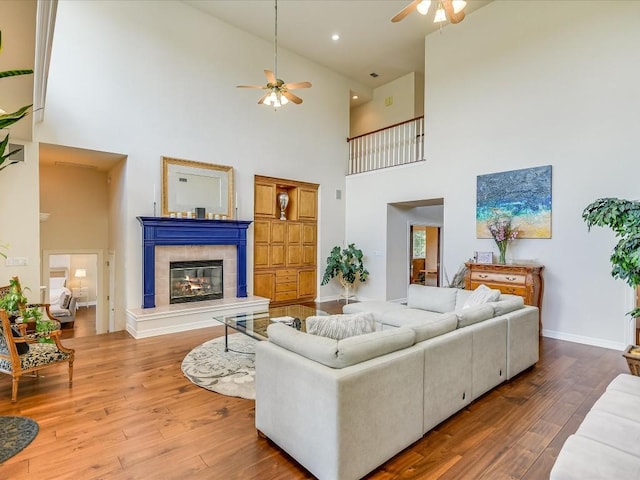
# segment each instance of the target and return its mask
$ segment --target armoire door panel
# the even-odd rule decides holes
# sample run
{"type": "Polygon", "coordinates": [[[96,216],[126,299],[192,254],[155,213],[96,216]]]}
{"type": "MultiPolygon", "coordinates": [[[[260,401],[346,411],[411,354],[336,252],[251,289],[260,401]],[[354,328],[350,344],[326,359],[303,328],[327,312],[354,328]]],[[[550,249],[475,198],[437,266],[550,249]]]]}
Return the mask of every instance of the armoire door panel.
{"type": "Polygon", "coordinates": [[[314,266],[316,263],[316,249],[315,245],[303,245],[302,250],[303,248],[303,259],[302,261],[305,266],[314,266]]]}
{"type": "Polygon", "coordinates": [[[254,206],[254,215],[261,215],[275,217],[275,194],[276,188],[275,184],[261,183],[256,182],[254,186],[254,193],[255,197],[254,206]]]}
{"type": "Polygon", "coordinates": [[[285,245],[270,245],[270,266],[285,266],[285,245]]]}
{"type": "Polygon", "coordinates": [[[310,296],[315,298],[316,292],[316,274],[315,270],[301,270],[298,275],[298,297],[308,297],[310,296]]]}
{"type": "Polygon", "coordinates": [[[302,242],[305,244],[311,244],[316,245],[316,224],[309,224],[305,223],[302,227],[302,242]]]}
{"type": "Polygon", "coordinates": [[[270,236],[271,226],[271,222],[267,220],[255,220],[254,223],[254,241],[257,243],[267,243],[267,244],[271,241],[270,236]]]}
{"type": "Polygon", "coordinates": [[[288,245],[287,250],[287,266],[297,266],[302,264],[302,245],[288,245]]]}
{"type": "Polygon", "coordinates": [[[286,223],[278,220],[271,222],[271,243],[284,243],[285,239],[286,223]]]}
{"type": "Polygon", "coordinates": [[[287,242],[290,244],[297,244],[301,243],[302,235],[302,224],[297,222],[287,222],[287,242]]]}
{"type": "Polygon", "coordinates": [[[254,245],[254,263],[255,267],[259,268],[270,267],[269,254],[269,246],[266,244],[254,245]]]}

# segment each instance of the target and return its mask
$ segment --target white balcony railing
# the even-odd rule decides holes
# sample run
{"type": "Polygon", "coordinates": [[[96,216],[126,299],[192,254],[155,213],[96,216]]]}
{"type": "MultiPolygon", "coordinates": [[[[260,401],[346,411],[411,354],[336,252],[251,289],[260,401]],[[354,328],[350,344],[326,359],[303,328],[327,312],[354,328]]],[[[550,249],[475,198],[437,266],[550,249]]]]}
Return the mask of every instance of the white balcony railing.
{"type": "Polygon", "coordinates": [[[350,152],[348,174],[354,174],[421,161],[424,159],[424,117],[420,116],[410,120],[365,134],[348,139],[350,152]]]}

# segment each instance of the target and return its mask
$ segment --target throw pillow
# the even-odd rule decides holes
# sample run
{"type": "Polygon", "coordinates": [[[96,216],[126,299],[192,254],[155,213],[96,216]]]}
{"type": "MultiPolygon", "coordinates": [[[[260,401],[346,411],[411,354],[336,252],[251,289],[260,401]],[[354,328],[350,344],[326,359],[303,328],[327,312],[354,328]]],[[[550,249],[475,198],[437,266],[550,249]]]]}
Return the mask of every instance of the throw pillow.
{"type": "Polygon", "coordinates": [[[369,312],[349,314],[341,314],[325,316],[311,316],[306,319],[306,329],[309,334],[331,338],[335,340],[340,340],[350,337],[370,333],[375,331],[375,322],[373,314],[369,312]]]}
{"type": "MultiPolygon", "coordinates": [[[[26,343],[15,343],[18,355],[26,354],[29,350],[29,345],[26,343]]],[[[22,338],[22,335],[12,327],[11,326],[11,331],[14,338],[22,338]]]]}
{"type": "Polygon", "coordinates": [[[497,301],[500,297],[501,292],[496,289],[491,289],[485,285],[483,283],[477,287],[467,299],[463,306],[463,310],[472,306],[484,304],[488,302],[493,302],[497,301]]]}
{"type": "Polygon", "coordinates": [[[72,296],[69,294],[65,294],[62,300],[61,304],[61,308],[64,309],[68,309],[71,301],[72,296]]]}

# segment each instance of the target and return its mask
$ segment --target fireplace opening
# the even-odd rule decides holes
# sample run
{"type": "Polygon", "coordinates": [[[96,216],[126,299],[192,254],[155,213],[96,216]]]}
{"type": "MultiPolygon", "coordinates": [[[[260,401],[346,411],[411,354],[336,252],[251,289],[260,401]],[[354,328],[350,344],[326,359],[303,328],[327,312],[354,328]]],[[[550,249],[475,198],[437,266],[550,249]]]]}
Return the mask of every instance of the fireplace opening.
{"type": "Polygon", "coordinates": [[[202,260],[200,261],[192,261],[170,262],[170,297],[169,304],[218,299],[223,298],[223,260],[202,260]]]}

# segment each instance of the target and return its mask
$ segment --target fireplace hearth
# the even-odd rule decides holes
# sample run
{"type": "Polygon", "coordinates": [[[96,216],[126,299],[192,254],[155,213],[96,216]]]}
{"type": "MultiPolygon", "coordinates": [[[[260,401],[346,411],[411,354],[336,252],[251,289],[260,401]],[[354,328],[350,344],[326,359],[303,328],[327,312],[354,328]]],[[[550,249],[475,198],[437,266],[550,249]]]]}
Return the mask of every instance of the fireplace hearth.
{"type": "Polygon", "coordinates": [[[202,260],[200,261],[190,261],[170,262],[170,285],[169,289],[170,295],[169,304],[213,300],[223,298],[223,260],[202,260]]]}

